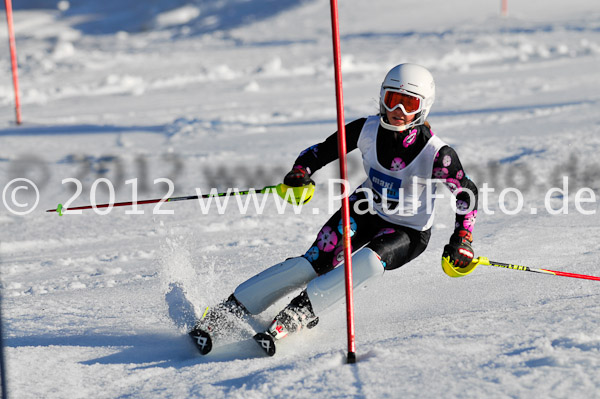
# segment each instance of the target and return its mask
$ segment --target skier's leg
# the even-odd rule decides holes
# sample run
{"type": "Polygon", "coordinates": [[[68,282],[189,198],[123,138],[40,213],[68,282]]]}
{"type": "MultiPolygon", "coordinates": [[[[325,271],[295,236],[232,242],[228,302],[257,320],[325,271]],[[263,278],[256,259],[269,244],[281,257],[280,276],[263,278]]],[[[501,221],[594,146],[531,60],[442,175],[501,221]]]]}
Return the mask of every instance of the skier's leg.
{"type": "MultiPolygon", "coordinates": [[[[392,270],[401,266],[413,259],[423,252],[427,245],[430,235],[430,231],[421,232],[400,226],[388,226],[380,230],[367,245],[352,256],[352,263],[353,285],[354,289],[363,287],[371,280],[382,275],[384,270],[392,270]]],[[[342,299],[345,295],[345,279],[343,267],[338,267],[332,271],[311,281],[307,287],[307,293],[314,312],[317,316],[342,299]]]]}
{"type": "MultiPolygon", "coordinates": [[[[417,231],[400,226],[390,225],[383,227],[379,225],[379,230],[368,244],[352,256],[353,280],[353,289],[361,288],[374,281],[383,274],[384,270],[391,270],[399,267],[417,257],[426,248],[430,235],[430,231],[417,231]]],[[[269,329],[269,333],[276,339],[281,339],[291,332],[297,331],[303,327],[308,325],[320,315],[339,302],[345,297],[345,279],[343,267],[339,267],[314,279],[309,282],[306,289],[297,297],[281,312],[277,316],[269,329]]]]}
{"type": "Polygon", "coordinates": [[[213,307],[208,307],[190,333],[202,354],[207,354],[212,348],[212,341],[215,336],[222,335],[228,331],[235,328],[236,323],[249,314],[258,314],[282,297],[294,290],[305,286],[308,281],[317,276],[311,264],[303,256],[289,259],[267,269],[238,286],[235,291],[228,299],[213,307]]]}
{"type": "MultiPolygon", "coordinates": [[[[316,239],[304,256],[310,261],[318,275],[322,275],[332,270],[340,264],[343,260],[344,255],[343,246],[343,230],[341,208],[329,218],[319,232],[316,239]]],[[[368,213],[366,209],[360,209],[358,213],[355,205],[358,201],[365,200],[365,194],[361,192],[350,195],[350,231],[352,252],[356,251],[369,242],[369,241],[377,231],[374,227],[374,220],[382,221],[378,216],[368,213]]]]}
{"type": "MultiPolygon", "coordinates": [[[[345,295],[345,279],[343,267],[338,267],[333,270],[310,281],[306,289],[290,303],[287,307],[278,314],[269,329],[269,333],[276,339],[284,338],[288,333],[298,331],[303,327],[307,327],[324,311],[343,299],[345,295]]],[[[383,274],[384,268],[377,254],[368,248],[364,248],[352,255],[353,273],[353,285],[355,289],[364,287],[370,281],[374,280],[383,274]]]]}
{"type": "Polygon", "coordinates": [[[311,264],[305,257],[295,257],[286,260],[265,270],[239,285],[235,290],[233,296],[252,314],[256,314],[260,313],[284,296],[295,290],[304,286],[318,275],[311,264]]]}
{"type": "MultiPolygon", "coordinates": [[[[246,281],[236,288],[233,295],[251,314],[259,314],[278,300],[293,291],[303,287],[314,278],[331,270],[343,260],[342,230],[340,226],[341,213],[339,209],[322,227],[313,244],[304,256],[289,259],[266,270],[246,281]]],[[[373,234],[370,223],[366,222],[364,217],[351,212],[352,240],[352,246],[359,248],[367,243],[373,234]]],[[[353,195],[353,201],[362,198],[361,196],[353,195]]],[[[370,214],[367,219],[373,218],[370,214]]]]}
{"type": "Polygon", "coordinates": [[[238,320],[242,319],[249,314],[248,310],[231,294],[229,298],[216,305],[211,307],[207,307],[203,314],[197,322],[193,330],[199,329],[217,335],[232,328],[238,320]]]}
{"type": "Polygon", "coordinates": [[[392,270],[400,267],[414,259],[425,250],[429,241],[431,234],[431,230],[419,231],[404,227],[391,224],[386,227],[380,229],[366,246],[378,254],[386,270],[392,270]]]}
{"type": "MultiPolygon", "coordinates": [[[[359,288],[365,286],[368,281],[382,275],[384,270],[391,270],[399,267],[413,259],[423,252],[427,245],[430,235],[430,230],[422,232],[405,227],[382,222],[378,216],[362,217],[361,223],[365,231],[376,231],[367,244],[352,256],[353,288],[359,288]]],[[[345,295],[345,279],[343,267],[339,267],[311,281],[308,285],[306,291],[314,313],[318,315],[342,299],[345,295]]]]}
{"type": "MultiPolygon", "coordinates": [[[[341,300],[345,297],[345,275],[344,266],[336,268],[330,272],[313,280],[308,284],[306,289],[308,298],[312,306],[313,311],[316,315],[320,315],[327,309],[341,300]]],[[[369,248],[363,248],[352,256],[352,276],[354,290],[366,286],[367,282],[373,280],[382,275],[385,269],[379,257],[374,251],[369,248]]]]}

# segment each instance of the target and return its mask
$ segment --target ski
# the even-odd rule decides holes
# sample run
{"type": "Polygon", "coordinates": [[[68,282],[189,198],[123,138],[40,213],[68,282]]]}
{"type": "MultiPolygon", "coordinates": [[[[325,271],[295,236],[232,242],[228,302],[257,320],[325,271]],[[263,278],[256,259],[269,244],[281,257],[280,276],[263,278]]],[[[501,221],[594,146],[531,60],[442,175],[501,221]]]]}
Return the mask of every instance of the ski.
{"type": "MultiPolygon", "coordinates": [[[[225,336],[229,337],[241,328],[247,330],[239,323],[244,323],[248,328],[248,322],[251,315],[248,311],[232,294],[228,299],[213,307],[207,307],[204,313],[196,322],[189,335],[200,354],[205,355],[211,352],[216,341],[220,341],[225,336]]],[[[275,341],[285,338],[290,332],[295,333],[304,328],[310,329],[315,327],[320,319],[314,315],[305,293],[300,295],[281,311],[266,330],[258,333],[252,328],[253,339],[268,356],[274,356],[276,352],[276,346],[275,341]]]]}
{"type": "Polygon", "coordinates": [[[165,300],[168,306],[168,312],[169,316],[177,327],[181,329],[187,329],[191,326],[196,326],[188,330],[188,334],[199,351],[202,355],[208,354],[212,349],[213,345],[213,341],[209,332],[199,326],[197,316],[192,303],[187,297],[187,295],[181,283],[174,282],[169,285],[169,290],[165,295],[165,300]]]}
{"type": "Polygon", "coordinates": [[[231,295],[228,299],[213,307],[207,307],[202,316],[197,319],[192,330],[188,333],[199,352],[203,355],[210,353],[214,346],[215,340],[219,341],[224,337],[241,328],[241,323],[247,324],[247,317],[250,316],[249,312],[231,295]]]}
{"type": "Polygon", "coordinates": [[[274,338],[268,332],[256,333],[253,338],[257,344],[261,347],[268,356],[274,356],[276,352],[276,347],[274,338]]]}
{"type": "Polygon", "coordinates": [[[295,304],[291,307],[289,306],[281,312],[273,321],[267,330],[263,332],[255,334],[253,338],[256,343],[261,347],[268,356],[274,356],[276,352],[276,346],[275,342],[280,340],[288,336],[290,332],[294,333],[300,331],[303,327],[303,322],[305,328],[310,329],[314,328],[319,323],[319,318],[314,316],[311,309],[309,314],[300,312],[301,309],[307,309],[295,304]]]}
{"type": "Polygon", "coordinates": [[[207,355],[212,349],[213,345],[211,336],[208,332],[198,327],[196,327],[188,333],[199,352],[203,355],[207,355]]]}

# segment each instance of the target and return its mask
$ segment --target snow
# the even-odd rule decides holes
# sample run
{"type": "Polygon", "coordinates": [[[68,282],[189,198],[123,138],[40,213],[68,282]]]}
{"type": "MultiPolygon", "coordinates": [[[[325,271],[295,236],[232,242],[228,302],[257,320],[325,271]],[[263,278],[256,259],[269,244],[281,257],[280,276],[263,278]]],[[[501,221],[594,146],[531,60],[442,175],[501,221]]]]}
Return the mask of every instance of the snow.
{"type": "MultiPolygon", "coordinates": [[[[174,214],[155,214],[155,205],[138,206],[142,214],[128,214],[129,208],[115,208],[104,217],[91,210],[61,217],[45,212],[75,195],[75,184],[61,182],[70,176],[83,182],[72,206],[89,204],[95,180],[110,178],[118,201],[130,201],[136,177],[138,199],[163,197],[168,187],[153,180],[166,177],[174,181],[174,196],[195,195],[196,190],[261,187],[278,183],[301,150],[326,138],[336,127],[329,7],[326,0],[289,0],[155,1],[105,2],[24,0],[15,3],[15,23],[24,125],[15,126],[9,57],[0,60],[0,188],[15,178],[29,178],[41,191],[35,211],[19,217],[0,204],[2,313],[10,398],[231,398],[400,398],[600,398],[600,287],[597,282],[481,266],[468,276],[452,280],[441,271],[440,255],[454,224],[448,196],[439,200],[429,250],[412,262],[355,294],[357,365],[345,365],[346,337],[345,312],[342,305],[323,316],[317,327],[282,341],[275,358],[264,358],[250,338],[253,328],[263,328],[290,299],[285,297],[207,357],[198,356],[185,334],[191,309],[178,307],[183,290],[197,312],[227,297],[240,282],[273,264],[306,251],[331,209],[328,179],[336,176],[336,164],[318,171],[316,197],[299,215],[290,208],[280,215],[274,198],[269,197],[261,215],[251,209],[241,215],[234,198],[222,213],[214,206],[206,213],[195,200],[161,205],[174,214]]],[[[347,121],[376,112],[380,81],[389,68],[400,62],[417,62],[430,68],[437,81],[437,99],[429,118],[435,132],[457,150],[470,176],[481,186],[493,188],[475,226],[475,254],[499,261],[582,274],[599,275],[600,117],[599,110],[600,9],[588,0],[509,2],[509,17],[500,17],[500,2],[474,0],[374,1],[340,3],[345,108],[347,121]],[[567,213],[551,214],[543,202],[552,188],[563,189],[563,176],[569,176],[567,191],[552,191],[552,210],[567,204],[567,213]],[[518,209],[519,199],[510,187],[522,189],[522,209],[513,216],[500,211],[518,209]]],[[[358,153],[349,156],[350,179],[355,186],[363,177],[358,153]]],[[[98,202],[109,200],[106,184],[94,186],[98,202]]],[[[0,28],[0,51],[8,55],[8,33],[0,28]]],[[[32,191],[20,190],[18,201],[33,203],[32,191]]]]}
{"type": "Polygon", "coordinates": [[[198,17],[201,13],[199,8],[191,5],[187,5],[182,7],[166,12],[161,13],[156,16],[156,26],[159,28],[164,28],[177,25],[183,25],[188,23],[198,17]]]}

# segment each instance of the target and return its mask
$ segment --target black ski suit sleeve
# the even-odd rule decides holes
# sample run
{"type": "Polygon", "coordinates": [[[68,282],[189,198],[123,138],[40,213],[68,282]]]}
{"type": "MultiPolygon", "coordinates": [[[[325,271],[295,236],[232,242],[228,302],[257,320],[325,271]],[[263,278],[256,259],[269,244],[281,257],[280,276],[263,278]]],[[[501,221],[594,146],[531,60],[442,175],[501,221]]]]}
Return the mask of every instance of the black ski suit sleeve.
{"type": "MultiPolygon", "coordinates": [[[[335,132],[324,141],[318,144],[312,146],[302,151],[293,165],[300,165],[308,169],[309,173],[312,174],[324,166],[339,158],[338,149],[338,132],[335,132]]],[[[367,118],[361,118],[346,124],[345,128],[346,132],[346,140],[347,154],[357,148],[359,137],[367,118]]]]}
{"type": "Polygon", "coordinates": [[[478,197],[478,190],[476,185],[468,176],[464,170],[456,151],[451,146],[444,146],[439,151],[434,162],[433,171],[433,179],[444,179],[444,183],[456,198],[456,207],[455,232],[457,233],[461,230],[465,230],[471,233],[474,225],[477,213],[478,197]]]}

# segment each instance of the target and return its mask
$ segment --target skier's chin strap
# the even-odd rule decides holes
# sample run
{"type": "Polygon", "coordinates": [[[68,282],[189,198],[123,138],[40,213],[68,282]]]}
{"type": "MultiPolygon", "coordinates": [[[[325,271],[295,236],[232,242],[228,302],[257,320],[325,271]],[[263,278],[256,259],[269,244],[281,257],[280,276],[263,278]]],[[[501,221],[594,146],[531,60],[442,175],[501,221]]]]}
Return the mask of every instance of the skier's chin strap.
{"type": "Polygon", "coordinates": [[[417,114],[419,115],[411,122],[405,125],[397,126],[391,124],[387,122],[387,117],[381,116],[380,117],[380,122],[381,126],[388,130],[393,131],[400,132],[405,131],[409,129],[418,125],[422,124],[422,119],[421,114],[417,114]]]}
{"type": "MultiPolygon", "coordinates": [[[[312,306],[314,314],[318,316],[323,312],[344,298],[346,294],[345,287],[345,283],[344,266],[339,266],[333,270],[312,280],[307,286],[306,290],[312,306]]],[[[383,265],[377,254],[372,249],[364,247],[352,256],[352,265],[353,287],[354,290],[364,287],[368,283],[383,275],[384,269],[383,265]]]]}

